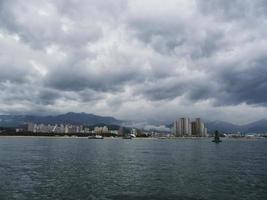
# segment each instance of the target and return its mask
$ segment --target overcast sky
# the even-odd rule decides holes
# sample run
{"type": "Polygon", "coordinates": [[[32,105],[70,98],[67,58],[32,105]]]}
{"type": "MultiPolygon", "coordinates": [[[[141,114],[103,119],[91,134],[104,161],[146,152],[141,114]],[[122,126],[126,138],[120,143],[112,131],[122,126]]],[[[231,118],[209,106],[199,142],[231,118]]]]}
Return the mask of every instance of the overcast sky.
{"type": "Polygon", "coordinates": [[[71,111],[108,115],[127,120],[144,119],[152,119],[170,121],[178,117],[186,116],[195,117],[199,116],[207,120],[223,120],[244,123],[267,117],[267,0],[124,0],[0,0],[0,114],[57,114],[71,111]]]}

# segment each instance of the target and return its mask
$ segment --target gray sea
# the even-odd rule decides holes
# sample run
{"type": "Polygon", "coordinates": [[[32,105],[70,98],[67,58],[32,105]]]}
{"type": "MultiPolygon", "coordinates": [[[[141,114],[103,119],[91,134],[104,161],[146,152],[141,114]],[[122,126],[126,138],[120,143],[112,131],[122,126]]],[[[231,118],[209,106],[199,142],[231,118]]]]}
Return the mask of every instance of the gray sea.
{"type": "Polygon", "coordinates": [[[247,140],[227,139],[219,144],[212,143],[210,139],[175,139],[171,140],[153,139],[135,139],[131,140],[115,139],[91,140],[84,138],[60,138],[0,137],[0,200],[10,200],[14,199],[23,200],[39,199],[68,200],[104,199],[121,200],[133,199],[156,200],[160,199],[169,200],[188,200],[245,199],[249,200],[262,199],[267,199],[267,140],[247,140]]]}

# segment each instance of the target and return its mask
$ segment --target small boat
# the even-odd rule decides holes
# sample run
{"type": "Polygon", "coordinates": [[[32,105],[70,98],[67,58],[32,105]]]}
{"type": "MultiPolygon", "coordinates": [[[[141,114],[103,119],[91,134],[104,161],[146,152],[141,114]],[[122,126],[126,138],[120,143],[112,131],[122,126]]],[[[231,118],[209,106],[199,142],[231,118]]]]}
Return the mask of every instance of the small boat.
{"type": "Polygon", "coordinates": [[[214,140],[211,141],[217,143],[223,142],[220,140],[219,133],[217,130],[215,131],[214,140]]]}
{"type": "Polygon", "coordinates": [[[158,137],[158,139],[167,139],[167,137],[158,137]]]}
{"type": "Polygon", "coordinates": [[[132,139],[132,136],[130,135],[125,135],[121,138],[124,139],[132,139]]]}
{"type": "Polygon", "coordinates": [[[100,135],[97,135],[93,136],[88,136],[88,139],[104,139],[104,137],[100,135]]]}

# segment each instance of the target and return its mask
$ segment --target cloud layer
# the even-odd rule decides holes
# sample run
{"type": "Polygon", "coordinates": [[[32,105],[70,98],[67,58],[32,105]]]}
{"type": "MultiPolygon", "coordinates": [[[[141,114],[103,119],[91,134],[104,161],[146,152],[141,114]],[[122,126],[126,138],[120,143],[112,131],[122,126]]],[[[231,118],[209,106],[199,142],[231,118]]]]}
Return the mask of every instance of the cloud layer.
{"type": "Polygon", "coordinates": [[[42,0],[38,1],[30,0],[26,2],[16,0],[0,1],[0,113],[60,113],[70,111],[82,111],[128,119],[155,119],[168,121],[180,116],[200,116],[210,120],[216,119],[231,120],[242,123],[267,116],[267,52],[267,2],[263,0],[253,1],[245,0],[167,0],[163,2],[159,0],[116,0],[42,0]]]}

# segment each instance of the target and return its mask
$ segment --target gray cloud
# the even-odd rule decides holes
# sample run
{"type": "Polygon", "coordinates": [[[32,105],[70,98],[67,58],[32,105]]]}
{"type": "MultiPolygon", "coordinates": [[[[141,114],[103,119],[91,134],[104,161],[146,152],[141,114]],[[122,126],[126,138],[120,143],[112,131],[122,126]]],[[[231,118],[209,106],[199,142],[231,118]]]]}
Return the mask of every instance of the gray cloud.
{"type": "Polygon", "coordinates": [[[223,1],[219,0],[200,0],[202,1],[198,1],[198,5],[201,11],[207,15],[211,14],[221,19],[222,20],[231,20],[229,21],[247,20],[247,18],[253,18],[257,16],[266,16],[266,14],[267,4],[265,0],[259,0],[255,2],[254,2],[247,0],[227,0],[223,1]]]}
{"type": "Polygon", "coordinates": [[[227,104],[239,104],[242,102],[249,104],[261,104],[266,105],[267,95],[265,91],[267,91],[267,82],[266,84],[267,76],[267,57],[257,60],[253,60],[246,69],[240,71],[238,70],[226,71],[220,74],[220,78],[224,83],[221,89],[227,94],[225,96],[221,96],[220,103],[227,104]]]}
{"type": "MultiPolygon", "coordinates": [[[[266,81],[267,23],[267,4],[265,0],[253,1],[221,1],[167,0],[163,3],[159,0],[148,1],[134,0],[105,1],[85,0],[26,1],[11,0],[0,2],[0,113],[25,112],[44,112],[55,113],[71,111],[85,111],[131,119],[138,115],[144,118],[152,117],[171,119],[180,113],[186,115],[201,114],[209,119],[211,112],[220,118],[229,117],[227,112],[235,112],[237,116],[249,111],[259,112],[259,117],[266,117],[266,81]]],[[[242,121],[251,120],[258,116],[243,117],[242,121]]]]}

